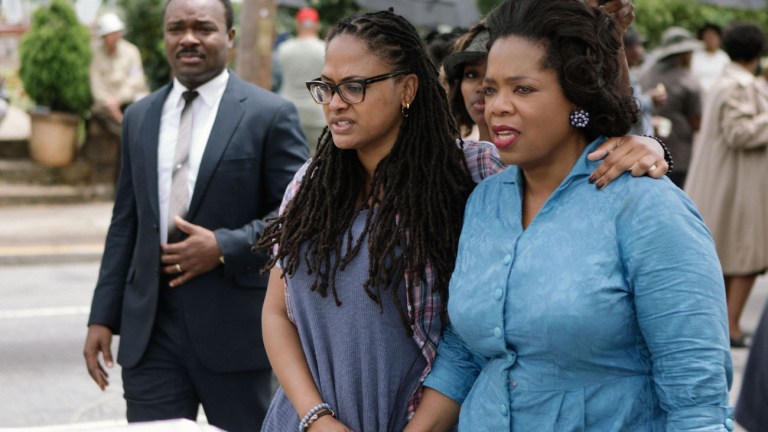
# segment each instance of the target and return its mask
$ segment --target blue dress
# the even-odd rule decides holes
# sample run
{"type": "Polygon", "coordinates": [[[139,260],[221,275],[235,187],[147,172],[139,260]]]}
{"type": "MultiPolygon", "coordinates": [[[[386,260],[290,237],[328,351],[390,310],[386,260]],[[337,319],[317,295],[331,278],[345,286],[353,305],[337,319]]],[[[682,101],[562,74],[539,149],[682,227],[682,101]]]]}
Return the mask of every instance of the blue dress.
{"type": "Polygon", "coordinates": [[[424,384],[462,403],[459,431],[724,431],[732,425],[727,397],[732,375],[722,274],[711,237],[691,201],[667,179],[633,178],[626,174],[601,191],[587,181],[596,164],[585,157],[602,140],[592,143],[526,229],[521,226],[522,172],[514,166],[480,183],[468,201],[456,266],[451,280],[448,311],[452,323],[439,345],[436,363],[424,384]]]}
{"type": "MultiPolygon", "coordinates": [[[[336,282],[341,306],[337,307],[329,288],[327,298],[309,290],[314,276],[308,275],[303,261],[294,275],[288,277],[288,302],[310,370],[323,400],[331,406],[339,420],[355,431],[384,431],[400,432],[407,424],[409,399],[418,386],[427,362],[414,340],[407,333],[388,291],[383,291],[380,306],[369,298],[363,289],[368,273],[369,256],[367,247],[361,247],[359,252],[343,271],[338,272],[336,282]]],[[[262,430],[268,432],[278,431],[295,432],[304,413],[298,415],[283,390],[279,388],[268,411],[262,430]]],[[[355,240],[361,235],[368,210],[360,211],[352,225],[352,233],[355,240]]],[[[394,278],[401,284],[398,288],[401,304],[407,303],[403,278],[394,278]]],[[[342,250],[346,250],[346,237],[342,250]]]]}

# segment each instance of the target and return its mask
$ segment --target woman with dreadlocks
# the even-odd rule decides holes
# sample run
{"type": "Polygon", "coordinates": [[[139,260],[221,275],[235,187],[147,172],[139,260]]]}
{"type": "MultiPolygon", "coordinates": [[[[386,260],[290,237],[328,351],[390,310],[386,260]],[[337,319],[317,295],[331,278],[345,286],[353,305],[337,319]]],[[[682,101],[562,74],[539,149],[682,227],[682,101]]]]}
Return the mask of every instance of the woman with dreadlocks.
{"type": "MultiPolygon", "coordinates": [[[[405,18],[385,10],[341,19],[328,34],[323,76],[306,84],[314,100],[323,105],[328,127],[320,139],[316,155],[297,173],[286,194],[279,218],[265,230],[258,247],[275,249],[263,317],[265,347],[281,386],[274,399],[263,427],[265,431],[349,431],[402,431],[421,396],[421,382],[430,367],[444,323],[447,286],[454,265],[465,202],[475,183],[503,168],[491,143],[457,143],[458,133],[436,71],[415,28],[405,18]]],[[[636,139],[618,140],[602,150],[615,149],[609,158],[615,161],[604,173],[614,176],[635,165],[659,175],[666,171],[666,162],[636,139]]]]}

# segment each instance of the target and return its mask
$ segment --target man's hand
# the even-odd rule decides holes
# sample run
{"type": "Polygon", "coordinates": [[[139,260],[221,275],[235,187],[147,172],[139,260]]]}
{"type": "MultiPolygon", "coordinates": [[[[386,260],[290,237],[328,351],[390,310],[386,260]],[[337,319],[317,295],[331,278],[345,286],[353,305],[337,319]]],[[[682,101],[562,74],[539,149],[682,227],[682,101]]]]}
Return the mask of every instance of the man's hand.
{"type": "Polygon", "coordinates": [[[603,8],[605,12],[613,14],[614,18],[618,21],[624,31],[630,26],[634,19],[634,6],[631,0],[609,0],[603,5],[599,5],[599,0],[587,0],[587,3],[595,7],[599,7],[603,8]]]}
{"type": "Polygon", "coordinates": [[[107,109],[110,114],[118,123],[122,123],[123,118],[123,114],[121,110],[120,101],[117,99],[112,99],[104,103],[107,109]]]}
{"type": "Polygon", "coordinates": [[[213,232],[201,226],[192,224],[176,215],[175,220],[177,228],[190,236],[181,242],[162,245],[161,261],[164,265],[163,272],[170,275],[179,275],[170,282],[170,287],[176,287],[187,282],[197,276],[207,272],[221,264],[219,260],[221,252],[213,232]]]}
{"type": "Polygon", "coordinates": [[[108,376],[105,368],[113,368],[113,360],[111,352],[111,342],[113,333],[108,327],[98,324],[89,325],[83,353],[85,358],[86,366],[89,374],[102,391],[109,385],[108,376]],[[104,365],[101,364],[98,358],[100,352],[104,360],[104,365]]]}

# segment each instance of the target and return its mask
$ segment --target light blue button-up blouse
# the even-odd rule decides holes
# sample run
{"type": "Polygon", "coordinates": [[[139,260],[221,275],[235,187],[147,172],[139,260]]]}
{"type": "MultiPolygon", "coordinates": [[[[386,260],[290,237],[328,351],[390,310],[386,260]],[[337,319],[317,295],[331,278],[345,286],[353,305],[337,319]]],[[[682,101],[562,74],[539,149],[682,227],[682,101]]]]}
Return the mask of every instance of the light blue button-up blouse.
{"type": "Polygon", "coordinates": [[[452,324],[441,341],[436,362],[425,384],[461,403],[460,431],[726,431],[729,421],[728,391],[732,377],[723,278],[711,236],[691,201],[669,181],[624,175],[600,191],[587,181],[597,164],[585,158],[603,139],[591,144],[525,231],[521,225],[522,172],[514,166],[480,183],[468,201],[455,270],[451,280],[448,310],[452,324]]]}

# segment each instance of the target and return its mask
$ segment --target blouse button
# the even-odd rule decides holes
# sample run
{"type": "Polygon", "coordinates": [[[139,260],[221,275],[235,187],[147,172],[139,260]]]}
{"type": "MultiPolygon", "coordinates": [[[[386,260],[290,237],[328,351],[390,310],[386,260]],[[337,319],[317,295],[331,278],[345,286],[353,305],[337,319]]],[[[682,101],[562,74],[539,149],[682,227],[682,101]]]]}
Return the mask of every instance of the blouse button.
{"type": "Polygon", "coordinates": [[[510,264],[512,260],[512,256],[508,254],[504,256],[502,261],[504,265],[508,265],[510,264]]]}
{"type": "Polygon", "coordinates": [[[503,416],[507,416],[508,412],[506,405],[502,404],[499,406],[500,410],[500,411],[503,416]]]}
{"type": "Polygon", "coordinates": [[[514,362],[516,359],[516,354],[512,352],[508,353],[507,352],[506,359],[510,362],[514,362]]]}
{"type": "Polygon", "coordinates": [[[497,338],[502,336],[502,332],[501,328],[497,327],[493,329],[493,333],[496,338],[497,336],[497,338]]]}
{"type": "Polygon", "coordinates": [[[734,423],[732,419],[728,418],[727,418],[724,423],[724,425],[728,431],[732,431],[734,427],[734,423]]]}
{"type": "Polygon", "coordinates": [[[494,299],[499,300],[501,299],[503,295],[503,291],[499,288],[494,291],[494,299]]]}

